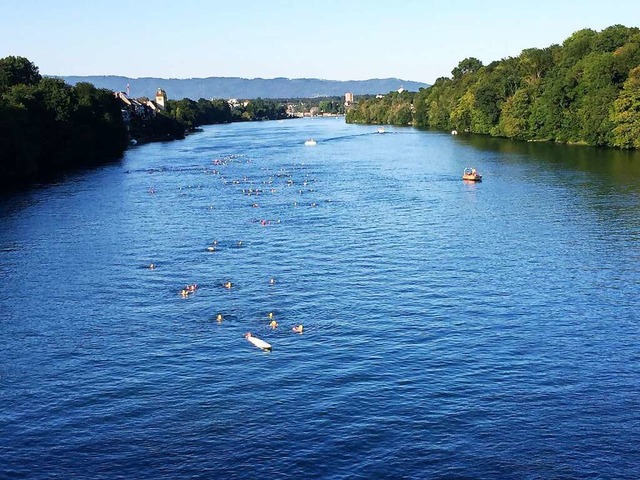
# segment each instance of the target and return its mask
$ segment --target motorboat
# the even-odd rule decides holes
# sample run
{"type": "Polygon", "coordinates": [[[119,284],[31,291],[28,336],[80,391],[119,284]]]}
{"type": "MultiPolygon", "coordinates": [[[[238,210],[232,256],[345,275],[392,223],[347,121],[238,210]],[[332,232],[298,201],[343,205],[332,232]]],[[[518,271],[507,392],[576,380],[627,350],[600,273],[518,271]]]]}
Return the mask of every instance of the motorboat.
{"type": "Polygon", "coordinates": [[[464,169],[462,179],[468,181],[473,181],[478,182],[482,180],[482,175],[479,174],[475,168],[472,167],[468,167],[464,169]]]}
{"type": "Polygon", "coordinates": [[[382,134],[386,133],[385,132],[384,128],[383,127],[379,127],[377,130],[377,133],[382,134]]]}
{"type": "Polygon", "coordinates": [[[317,143],[314,139],[310,139],[304,142],[305,147],[306,146],[313,146],[317,145],[317,143]]]}

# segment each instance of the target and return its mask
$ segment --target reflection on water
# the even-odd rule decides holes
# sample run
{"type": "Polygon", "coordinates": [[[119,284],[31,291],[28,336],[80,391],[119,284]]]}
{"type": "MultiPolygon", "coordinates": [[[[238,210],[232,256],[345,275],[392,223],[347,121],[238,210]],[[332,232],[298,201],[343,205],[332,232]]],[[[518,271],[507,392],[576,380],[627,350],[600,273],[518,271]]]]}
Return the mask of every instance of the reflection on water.
{"type": "Polygon", "coordinates": [[[638,187],[640,178],[640,152],[633,150],[610,149],[572,145],[567,145],[548,142],[528,142],[516,141],[481,135],[461,135],[455,138],[459,143],[467,145],[479,150],[497,152],[504,155],[501,159],[506,162],[510,161],[513,156],[517,156],[521,162],[523,157],[541,163],[546,166],[559,168],[563,170],[567,169],[604,177],[609,177],[618,184],[627,185],[638,187]]]}

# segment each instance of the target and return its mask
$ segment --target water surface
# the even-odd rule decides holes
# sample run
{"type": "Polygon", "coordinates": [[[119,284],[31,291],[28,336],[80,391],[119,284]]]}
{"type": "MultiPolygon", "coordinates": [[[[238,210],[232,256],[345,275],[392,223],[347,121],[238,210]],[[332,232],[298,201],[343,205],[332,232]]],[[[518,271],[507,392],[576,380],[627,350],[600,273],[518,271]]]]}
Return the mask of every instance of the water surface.
{"type": "Polygon", "coordinates": [[[146,145],[129,150],[120,164],[69,176],[62,181],[1,201],[0,214],[0,478],[290,478],[637,478],[640,474],[640,341],[638,308],[640,291],[640,158],[637,153],[519,142],[391,127],[381,136],[375,127],[347,125],[340,118],[211,126],[181,142],[146,145]],[[260,352],[242,337],[247,330],[273,344],[272,352],[260,352]],[[461,172],[469,164],[485,175],[482,184],[461,182],[461,172]],[[199,290],[184,299],[178,292],[194,282],[199,290]],[[302,336],[290,331],[297,323],[305,325],[302,336]],[[317,147],[304,147],[307,138],[316,138],[317,147]],[[271,311],[280,327],[269,329],[271,311]]]}

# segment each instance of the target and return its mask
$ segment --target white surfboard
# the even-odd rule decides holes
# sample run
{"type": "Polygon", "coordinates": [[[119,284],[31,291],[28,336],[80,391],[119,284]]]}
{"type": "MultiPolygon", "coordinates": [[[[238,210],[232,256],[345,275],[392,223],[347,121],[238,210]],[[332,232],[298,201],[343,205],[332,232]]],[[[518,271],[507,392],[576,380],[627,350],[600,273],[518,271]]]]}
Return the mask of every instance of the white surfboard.
{"type": "Polygon", "coordinates": [[[255,346],[264,350],[271,350],[272,346],[268,343],[252,335],[251,333],[246,333],[245,338],[255,346]]]}

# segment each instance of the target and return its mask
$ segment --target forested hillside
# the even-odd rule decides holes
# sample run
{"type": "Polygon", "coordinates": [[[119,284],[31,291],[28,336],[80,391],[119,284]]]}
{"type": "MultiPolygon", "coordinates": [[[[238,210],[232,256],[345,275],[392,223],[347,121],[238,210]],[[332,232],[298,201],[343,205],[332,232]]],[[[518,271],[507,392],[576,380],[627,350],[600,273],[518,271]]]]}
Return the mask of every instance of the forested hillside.
{"type": "Polygon", "coordinates": [[[440,78],[430,87],[416,92],[393,92],[380,99],[370,99],[360,102],[347,113],[347,122],[411,125],[448,130],[454,130],[532,141],[554,141],[626,148],[640,148],[640,29],[614,25],[599,32],[589,29],[578,30],[560,45],[523,50],[518,57],[499,60],[485,66],[476,58],[463,59],[453,71],[451,77],[440,78]]]}
{"type": "Polygon", "coordinates": [[[132,96],[153,96],[157,88],[161,87],[168,92],[170,98],[177,99],[221,98],[256,99],[311,98],[337,96],[343,97],[346,92],[357,94],[374,94],[383,93],[403,87],[409,91],[428,86],[424,83],[394,78],[344,81],[303,78],[291,79],[287,78],[255,79],[227,77],[216,77],[181,79],[169,78],[134,78],[118,76],[66,76],[63,80],[72,85],[78,82],[88,82],[100,87],[116,91],[124,91],[129,84],[132,96]]]}

